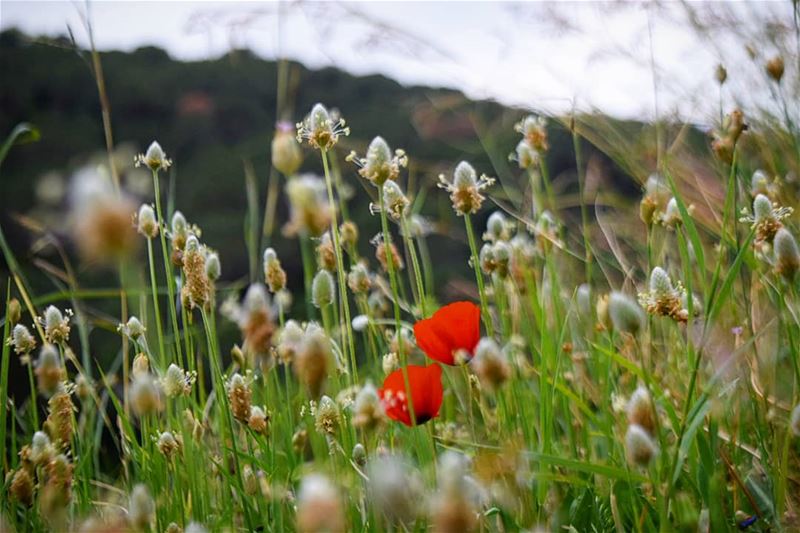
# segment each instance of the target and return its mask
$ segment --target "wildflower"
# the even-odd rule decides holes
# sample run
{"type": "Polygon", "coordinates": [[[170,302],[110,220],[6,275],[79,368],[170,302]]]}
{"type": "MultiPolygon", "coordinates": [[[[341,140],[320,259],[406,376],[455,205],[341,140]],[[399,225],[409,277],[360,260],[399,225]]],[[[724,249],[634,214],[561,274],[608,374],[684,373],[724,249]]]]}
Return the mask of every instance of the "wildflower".
{"type": "Polygon", "coordinates": [[[508,241],[511,237],[511,230],[513,229],[513,225],[506,218],[501,211],[494,211],[489,217],[487,221],[487,229],[485,234],[483,235],[483,239],[491,242],[508,241]]]}
{"type": "Polygon", "coordinates": [[[658,453],[658,448],[649,433],[642,427],[636,424],[630,424],[625,436],[626,455],[630,463],[640,466],[647,466],[658,453]]]}
{"type": "Polygon", "coordinates": [[[399,358],[397,354],[393,352],[389,352],[382,357],[382,369],[385,374],[390,374],[399,367],[399,358]]]}
{"type": "Polygon", "coordinates": [[[183,444],[182,439],[180,435],[174,436],[170,431],[166,431],[159,434],[157,441],[157,446],[160,452],[169,460],[171,460],[175,454],[181,452],[183,444]]]}
{"type": "MultiPolygon", "coordinates": [[[[660,220],[661,224],[669,228],[674,229],[682,223],[682,218],[676,198],[672,197],[667,204],[663,214],[660,220]]],[[[688,211],[692,212],[692,206],[690,206],[688,211]]]]}
{"type": "Polygon", "coordinates": [[[155,238],[158,234],[159,228],[153,208],[148,204],[142,204],[139,210],[137,228],[138,232],[149,239],[155,238]]]}
{"type": "Polygon", "coordinates": [[[140,154],[135,157],[135,163],[137,167],[142,165],[146,166],[154,172],[168,169],[171,165],[172,161],[168,159],[160,145],[157,141],[153,141],[149,146],[145,154],[140,154]]]}
{"type": "Polygon", "coordinates": [[[133,341],[141,345],[144,345],[146,341],[145,336],[146,329],[136,316],[131,316],[127,322],[123,325],[118,326],[118,330],[133,341]]]}
{"type": "Polygon", "coordinates": [[[72,439],[73,427],[72,421],[75,408],[72,402],[70,392],[66,389],[62,387],[48,400],[48,407],[49,413],[43,427],[50,437],[58,446],[63,448],[68,446],[72,439]]]}
{"type": "Polygon", "coordinates": [[[45,336],[48,342],[54,344],[61,344],[69,340],[70,328],[69,322],[72,312],[68,309],[66,318],[60,310],[51,304],[45,309],[44,318],[39,319],[40,323],[44,326],[45,336]]]}
{"type": "Polygon", "coordinates": [[[348,274],[348,286],[354,294],[365,294],[370,290],[372,283],[369,273],[365,265],[361,263],[358,263],[353,266],[348,274]]]}
{"type": "MultiPolygon", "coordinates": [[[[443,396],[443,390],[441,380],[442,368],[434,364],[429,366],[408,365],[407,369],[410,391],[416,424],[422,424],[438,416],[443,396]]],[[[389,417],[408,426],[413,425],[408,401],[409,391],[405,386],[404,370],[400,369],[393,372],[387,376],[379,392],[384,410],[389,417]]]]}
{"type": "Polygon", "coordinates": [[[792,432],[796,437],[800,437],[800,404],[798,404],[793,410],[791,414],[790,423],[790,427],[792,432]]]}
{"type": "Polygon", "coordinates": [[[156,508],[155,503],[146,486],[142,484],[138,484],[133,489],[129,498],[128,515],[131,524],[135,529],[143,531],[149,531],[151,525],[154,521],[156,508]]]}
{"type": "Polygon", "coordinates": [[[392,266],[395,272],[403,269],[404,265],[403,261],[394,243],[390,242],[388,248],[389,252],[387,255],[387,248],[382,235],[377,235],[373,242],[376,246],[376,258],[385,272],[389,272],[389,262],[391,259],[392,266]]]}
{"type": "Polygon", "coordinates": [[[132,372],[134,377],[145,374],[149,373],[149,360],[148,356],[144,353],[138,353],[134,358],[132,365],[132,372]]]}
{"type": "Polygon", "coordinates": [[[644,194],[640,203],[640,218],[645,224],[650,225],[657,222],[662,219],[667,205],[670,199],[670,189],[663,177],[659,174],[655,173],[650,175],[645,183],[644,194]]]}
{"type": "Polygon", "coordinates": [[[771,188],[768,177],[764,171],[758,168],[753,174],[751,178],[751,194],[754,196],[761,194],[769,196],[771,192],[771,188]]]}
{"type": "Polygon", "coordinates": [[[663,268],[659,267],[655,267],[652,271],[650,279],[650,290],[639,294],[639,300],[649,314],[663,316],[667,316],[678,322],[686,322],[688,319],[688,312],[683,306],[683,300],[685,292],[681,286],[674,287],[669,276],[663,268]]]}
{"type": "Polygon", "coordinates": [[[244,297],[242,306],[236,307],[232,317],[239,327],[244,339],[243,345],[244,351],[248,356],[269,357],[270,349],[275,328],[273,317],[270,307],[269,296],[264,285],[259,283],[250,284],[244,297]]]}
{"type": "Polygon", "coordinates": [[[380,209],[385,209],[389,216],[395,220],[399,220],[406,216],[408,209],[409,201],[395,181],[390,180],[383,183],[383,204],[380,209]]]}
{"type": "Polygon", "coordinates": [[[316,176],[306,174],[288,180],[285,190],[290,203],[290,220],[284,231],[289,236],[300,234],[318,236],[322,235],[330,226],[333,213],[326,197],[326,188],[324,180],[316,176]]]}
{"type": "Polygon", "coordinates": [[[608,301],[608,314],[615,330],[635,335],[644,325],[644,314],[641,308],[634,300],[627,295],[617,291],[615,291],[610,294],[608,301]]]}
{"type": "Polygon", "coordinates": [[[276,352],[281,363],[285,364],[289,364],[293,361],[303,339],[304,332],[300,325],[294,320],[290,318],[285,324],[278,336],[278,341],[276,347],[276,352]]]}
{"type": "Polygon", "coordinates": [[[16,325],[21,318],[22,310],[21,305],[18,299],[12,298],[8,303],[7,315],[7,319],[11,325],[16,325]]]}
{"type": "Polygon", "coordinates": [[[326,270],[319,270],[313,279],[311,295],[313,304],[318,308],[322,309],[332,304],[335,298],[335,282],[330,272],[326,270]]]}
{"type": "Polygon", "coordinates": [[[46,432],[40,431],[36,431],[33,436],[28,458],[35,466],[42,466],[48,463],[57,453],[55,448],[46,432]]]}
{"type": "Polygon", "coordinates": [[[136,210],[136,206],[130,198],[117,192],[112,188],[110,179],[96,168],[88,168],[80,171],[74,176],[74,184],[71,195],[71,232],[82,257],[87,261],[104,264],[113,264],[115,260],[127,256],[135,249],[138,242],[136,231],[132,223],[132,217],[136,210]]]}
{"type": "Polygon", "coordinates": [[[765,69],[770,78],[777,83],[781,83],[780,82],[783,76],[785,67],[783,58],[779,55],[776,56],[766,62],[765,69]]]}
{"type": "Polygon", "coordinates": [[[9,489],[9,493],[12,499],[19,502],[29,508],[33,503],[35,484],[31,472],[24,466],[14,472],[9,489]]]}
{"type": "Polygon", "coordinates": [[[498,241],[494,243],[487,243],[483,245],[479,253],[479,262],[482,270],[487,274],[496,274],[501,278],[505,278],[509,272],[509,264],[511,257],[511,248],[503,241],[498,241]]]}
{"type": "Polygon", "coordinates": [[[472,368],[483,386],[492,391],[496,390],[510,377],[511,369],[507,359],[495,341],[489,337],[485,337],[479,341],[475,349],[475,356],[471,363],[472,368]]]}
{"type": "Polygon", "coordinates": [[[367,461],[367,456],[366,451],[364,447],[361,443],[357,443],[353,448],[351,455],[352,459],[359,467],[363,467],[367,461]]]}
{"type": "Polygon", "coordinates": [[[196,307],[203,307],[210,301],[212,294],[209,279],[206,273],[206,259],[200,248],[199,242],[194,235],[190,235],[187,239],[183,254],[182,263],[185,279],[185,283],[181,290],[182,299],[187,303],[189,309],[196,307]]]}
{"type": "Polygon", "coordinates": [[[297,499],[297,530],[301,533],[315,533],[345,531],[345,519],[342,508],[342,503],[336,487],[323,475],[313,473],[303,477],[297,499]]]}
{"type": "Polygon", "coordinates": [[[475,348],[480,338],[480,308],[471,302],[462,301],[453,303],[445,306],[436,311],[430,318],[418,321],[414,326],[414,332],[417,344],[430,358],[445,364],[451,365],[468,361],[473,357],[475,348]]]}
{"type": "Polygon", "coordinates": [[[234,417],[241,422],[248,423],[251,411],[251,403],[252,393],[249,381],[238,373],[234,373],[229,379],[226,384],[226,388],[231,406],[231,410],[234,417]]]}
{"type": "Polygon", "coordinates": [[[84,401],[88,399],[92,393],[94,388],[94,385],[91,380],[81,373],[76,377],[75,382],[75,390],[76,394],[81,401],[84,401]]]}
{"type": "Polygon", "coordinates": [[[159,411],[162,407],[160,386],[150,373],[135,374],[130,387],[129,398],[133,412],[139,417],[159,411]]]}
{"type": "Polygon", "coordinates": [[[293,176],[301,166],[303,157],[301,149],[296,137],[292,124],[287,122],[279,122],[276,126],[276,130],[271,145],[271,153],[272,165],[279,171],[286,176],[293,176]]]}
{"type": "Polygon", "coordinates": [[[171,256],[172,263],[177,267],[182,267],[183,263],[183,253],[189,234],[189,226],[187,221],[183,214],[179,211],[175,211],[171,220],[170,230],[170,237],[172,249],[171,256]]]}
{"type": "Polygon", "coordinates": [[[12,330],[12,334],[7,341],[7,344],[14,347],[15,353],[20,356],[27,357],[36,347],[36,341],[27,327],[21,324],[16,324],[12,330]]]}
{"type": "Polygon", "coordinates": [[[764,194],[760,193],[755,196],[753,203],[753,212],[752,216],[746,214],[740,218],[740,222],[751,223],[751,228],[756,229],[755,238],[756,244],[760,245],[764,243],[768,244],[772,244],[776,234],[783,226],[782,220],[790,216],[793,212],[792,207],[782,207],[775,204],[764,194]]]}
{"type": "Polygon", "coordinates": [[[433,230],[432,224],[427,219],[421,215],[415,213],[408,217],[406,227],[402,229],[404,230],[403,235],[412,238],[421,238],[430,234],[433,230]],[[407,229],[408,235],[404,234],[407,229]]]}
{"type": "Polygon", "coordinates": [[[465,161],[461,161],[457,166],[454,172],[453,181],[449,182],[443,174],[439,176],[439,186],[449,192],[453,207],[458,215],[473,214],[479,210],[485,198],[480,192],[494,183],[494,179],[484,175],[477,177],[477,173],[471,165],[465,161]]]}
{"type": "Polygon", "coordinates": [[[294,433],[292,437],[292,445],[295,452],[301,452],[305,450],[308,443],[308,434],[306,429],[300,429],[294,433]]]}
{"type": "Polygon", "coordinates": [[[39,495],[39,505],[42,516],[52,525],[65,523],[67,507],[71,499],[71,491],[74,467],[64,454],[59,454],[44,467],[43,478],[44,484],[39,495]]]}
{"type": "Polygon", "coordinates": [[[363,429],[367,431],[371,431],[383,425],[386,421],[386,417],[380,397],[377,390],[372,383],[368,381],[357,393],[353,406],[353,425],[357,428],[363,429]]]}
{"type": "Polygon", "coordinates": [[[297,141],[301,143],[305,140],[314,148],[325,151],[333,147],[338,141],[340,135],[349,136],[350,130],[346,126],[345,120],[331,115],[325,107],[321,104],[317,103],[313,107],[309,115],[300,123],[296,124],[297,132],[297,141]]]}
{"type": "Polygon", "coordinates": [[[300,382],[304,384],[312,397],[318,397],[328,373],[333,355],[330,340],[322,329],[317,324],[309,324],[307,327],[294,361],[294,370],[300,382]]]}
{"type": "Polygon", "coordinates": [[[629,423],[639,426],[645,429],[648,433],[653,434],[655,430],[655,415],[653,411],[652,401],[648,391],[644,386],[639,386],[630,397],[626,406],[626,410],[629,423]]]}
{"type": "Polygon", "coordinates": [[[524,139],[519,141],[515,149],[515,152],[509,156],[509,159],[517,162],[520,169],[530,169],[535,168],[538,166],[540,159],[540,154],[524,139]]]}
{"type": "Polygon", "coordinates": [[[168,368],[164,376],[161,380],[162,388],[167,397],[173,398],[182,395],[188,395],[196,379],[196,372],[188,373],[173,363],[168,368]]]}
{"type": "Polygon", "coordinates": [[[712,150],[717,158],[724,163],[731,164],[733,159],[733,153],[737,142],[742,133],[747,130],[748,126],[744,121],[744,114],[738,109],[736,109],[726,116],[720,129],[714,132],[711,146],[712,150]]]}
{"type": "Polygon", "coordinates": [[[406,167],[408,162],[408,158],[403,150],[396,150],[393,154],[390,148],[384,139],[379,136],[372,140],[367,150],[366,157],[361,159],[357,158],[355,152],[351,152],[347,159],[360,167],[359,174],[377,187],[383,187],[386,182],[396,180],[399,175],[400,167],[406,167]]]}
{"type": "Polygon", "coordinates": [[[315,426],[318,432],[327,435],[331,435],[335,434],[341,422],[341,416],[337,404],[329,396],[322,396],[316,409],[315,420],[315,426]]]}
{"type": "Polygon", "coordinates": [[[440,458],[437,473],[439,485],[439,492],[435,498],[432,510],[434,531],[444,533],[468,532],[476,530],[478,525],[478,517],[475,503],[469,496],[471,488],[467,474],[467,459],[457,452],[447,451],[440,458]]]}
{"type": "Polygon", "coordinates": [[[370,498],[381,514],[385,516],[391,524],[410,524],[415,520],[422,501],[423,486],[419,474],[399,456],[388,455],[369,462],[368,474],[370,498]]]}
{"type": "Polygon", "coordinates": [[[285,288],[287,280],[287,276],[274,249],[270,247],[265,250],[263,256],[263,264],[265,280],[270,290],[273,294],[285,288]]]}
{"type": "Polygon", "coordinates": [[[221,266],[219,257],[216,252],[209,252],[205,259],[205,271],[207,278],[213,282],[219,278],[221,274],[221,266]]]}
{"type": "Polygon", "coordinates": [[[347,248],[352,248],[356,246],[358,242],[358,237],[359,235],[358,228],[354,222],[347,220],[340,225],[339,231],[342,244],[347,248]]]}
{"type": "Polygon", "coordinates": [[[266,435],[270,418],[266,411],[258,406],[252,406],[248,422],[248,427],[257,433],[266,435]]]}
{"type": "Polygon", "coordinates": [[[62,381],[66,380],[66,371],[63,366],[57,349],[51,344],[44,344],[40,350],[38,359],[36,363],[35,373],[37,378],[37,388],[44,395],[49,396],[55,393],[62,381]]]}
{"type": "Polygon", "coordinates": [[[780,228],[775,235],[774,240],[775,271],[788,280],[792,280],[795,274],[800,268],[800,251],[797,243],[792,233],[785,228],[780,228]]]}
{"type": "Polygon", "coordinates": [[[335,251],[331,237],[329,232],[327,232],[322,235],[316,249],[317,261],[320,268],[329,272],[335,272],[337,267],[335,251]]]}
{"type": "Polygon", "coordinates": [[[523,135],[523,140],[534,150],[538,153],[546,152],[549,148],[548,138],[547,140],[546,119],[542,116],[528,115],[522,121],[515,125],[515,130],[523,135]]]}

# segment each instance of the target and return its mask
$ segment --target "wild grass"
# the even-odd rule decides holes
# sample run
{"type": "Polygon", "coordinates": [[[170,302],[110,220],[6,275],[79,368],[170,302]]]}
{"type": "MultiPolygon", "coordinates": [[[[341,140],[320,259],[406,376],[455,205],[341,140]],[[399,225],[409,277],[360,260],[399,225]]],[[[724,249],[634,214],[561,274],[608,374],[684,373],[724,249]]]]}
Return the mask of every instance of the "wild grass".
{"type": "MultiPolygon", "coordinates": [[[[786,105],[784,117],[745,116],[733,109],[703,146],[687,141],[689,126],[659,122],[626,132],[591,114],[560,117],[573,142],[578,195],[570,197],[548,172],[548,120],[528,115],[518,123],[519,145],[506,147],[517,168],[498,183],[462,161],[424,187],[405,173],[412,157],[378,137],[341,167],[341,142],[350,132],[343,119],[319,104],[296,127],[279,127],[272,146],[273,167],[263,208],[250,168],[244,221],[250,279],[246,289],[223,283],[223,261],[181,211],[180,198],[164,193],[160,181],[172,162],[157,142],[136,160],[152,173],[154,205],[132,206],[114,174],[91,173],[81,206],[81,239],[118,274],[119,287],[109,290],[80,289],[66,253],[63,268],[46,267],[57,289],[53,295],[36,295],[0,230],[0,244],[10,271],[4,301],[0,428],[5,479],[0,501],[2,530],[271,531],[781,531],[800,531],[800,314],[796,209],[800,168],[797,120],[786,105]],[[425,205],[433,195],[445,195],[465,227],[471,303],[444,301],[434,282],[425,205]],[[600,149],[642,184],[642,196],[631,202],[603,191],[603,174],[582,156],[588,143],[600,149]],[[269,241],[278,202],[291,206],[285,232],[297,241],[303,272],[285,272],[269,241]],[[111,368],[95,365],[88,331],[113,322],[119,333],[119,351],[111,368]],[[349,205],[345,187],[360,181],[373,193],[375,205],[349,205]],[[120,316],[101,321],[91,307],[97,299],[116,303],[120,316]],[[323,164],[324,176],[300,175],[303,150],[323,164]],[[241,342],[225,346],[219,333],[221,320],[235,323],[241,342]],[[28,382],[30,397],[13,403],[7,391],[11,380],[28,382]],[[356,227],[350,212],[370,209],[370,227],[356,227]],[[375,257],[360,256],[358,243],[374,234],[375,257]],[[27,374],[9,376],[10,358],[20,356],[27,374]],[[303,293],[289,294],[286,278],[303,279],[303,293]],[[485,227],[477,227],[476,216],[492,210],[485,227]]],[[[35,129],[24,125],[12,132],[0,151],[0,164],[15,142],[35,129]]],[[[785,83],[772,64],[764,71],[780,103],[785,83]]]]}

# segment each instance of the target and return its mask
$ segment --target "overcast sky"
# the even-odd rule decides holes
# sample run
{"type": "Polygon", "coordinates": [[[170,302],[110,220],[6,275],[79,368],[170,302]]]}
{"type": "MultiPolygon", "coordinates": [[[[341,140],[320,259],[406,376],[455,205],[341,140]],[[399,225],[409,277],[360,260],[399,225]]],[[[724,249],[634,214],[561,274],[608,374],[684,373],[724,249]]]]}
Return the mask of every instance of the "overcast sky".
{"type": "MultiPolygon", "coordinates": [[[[116,1],[104,0],[88,4],[97,46],[101,49],[130,49],[151,44],[166,48],[175,59],[199,59],[218,56],[235,47],[248,47],[267,59],[282,56],[296,59],[311,67],[334,65],[357,74],[382,73],[405,83],[455,87],[476,98],[492,98],[504,103],[554,112],[593,107],[621,117],[653,117],[657,87],[659,114],[677,112],[689,121],[709,123],[718,111],[718,88],[714,79],[714,67],[723,61],[731,74],[724,90],[756,100],[769,92],[762,73],[745,54],[746,40],[724,31],[700,37],[691,24],[687,8],[675,1],[659,5],[648,3],[562,2],[517,3],[505,2],[321,2],[116,1]]],[[[81,15],[87,13],[87,3],[66,1],[0,1],[0,27],[16,26],[34,34],[63,35],[69,25],[81,44],[89,43],[81,15]]],[[[759,54],[769,58],[777,49],[758,33],[767,19],[792,26],[792,4],[786,1],[691,4],[695,21],[723,20],[757,41],[759,54]]]]}

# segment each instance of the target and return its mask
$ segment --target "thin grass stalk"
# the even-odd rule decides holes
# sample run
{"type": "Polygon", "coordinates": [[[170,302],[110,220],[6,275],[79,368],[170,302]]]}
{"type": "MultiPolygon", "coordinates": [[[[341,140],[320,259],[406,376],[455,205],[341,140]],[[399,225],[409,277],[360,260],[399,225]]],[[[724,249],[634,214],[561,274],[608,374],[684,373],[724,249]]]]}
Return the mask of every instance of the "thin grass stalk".
{"type": "Polygon", "coordinates": [[[160,312],[160,308],[158,300],[158,291],[155,272],[155,268],[153,252],[152,239],[148,236],[147,243],[149,273],[154,313],[154,320],[156,324],[159,350],[159,362],[161,370],[165,370],[167,366],[165,362],[166,353],[162,328],[160,312]]]}
{"type": "Polygon", "coordinates": [[[401,219],[402,231],[406,247],[411,258],[412,266],[417,289],[418,299],[418,305],[423,319],[427,317],[426,304],[427,297],[416,251],[412,240],[409,233],[408,218],[404,216],[401,219]]]}
{"type": "Polygon", "coordinates": [[[340,242],[336,202],[334,197],[331,173],[329,169],[328,156],[327,150],[323,149],[321,152],[332,219],[331,230],[337,264],[337,271],[340,299],[341,304],[344,311],[346,342],[349,352],[349,362],[351,366],[351,379],[354,384],[358,382],[358,372],[356,362],[356,358],[349,303],[344,266],[340,242]]]}
{"type": "Polygon", "coordinates": [[[480,264],[475,237],[471,221],[471,216],[467,213],[463,214],[471,254],[470,261],[473,267],[478,287],[482,315],[487,330],[487,334],[490,338],[494,336],[494,330],[485,289],[483,276],[480,268],[480,264]]]}

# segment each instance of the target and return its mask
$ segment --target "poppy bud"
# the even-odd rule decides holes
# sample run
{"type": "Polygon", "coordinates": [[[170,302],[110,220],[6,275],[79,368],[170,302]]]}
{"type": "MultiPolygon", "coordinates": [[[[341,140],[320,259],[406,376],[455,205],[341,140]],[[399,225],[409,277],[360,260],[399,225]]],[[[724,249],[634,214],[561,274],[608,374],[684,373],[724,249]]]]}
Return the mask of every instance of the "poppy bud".
{"type": "Polygon", "coordinates": [[[138,484],[134,488],[130,495],[128,511],[129,520],[132,526],[138,530],[143,531],[149,531],[151,526],[155,519],[155,514],[156,508],[155,503],[146,486],[142,484],[138,484]]]}
{"type": "Polygon", "coordinates": [[[16,298],[12,298],[8,303],[7,315],[9,322],[13,325],[17,324],[20,320],[22,311],[20,303],[16,298]]]}
{"type": "Polygon", "coordinates": [[[335,282],[330,272],[326,270],[319,270],[313,279],[311,295],[313,304],[318,308],[322,309],[332,304],[335,297],[334,290],[335,282]]]}
{"type": "Polygon", "coordinates": [[[765,67],[766,71],[772,80],[778,83],[780,82],[783,76],[784,72],[784,62],[783,58],[779,55],[778,55],[767,61],[765,67]]]}
{"type": "Polygon", "coordinates": [[[723,85],[727,79],[727,71],[723,65],[719,64],[716,68],[715,73],[715,77],[719,85],[723,85]]]}
{"type": "Polygon", "coordinates": [[[301,166],[303,158],[301,148],[297,141],[292,123],[280,122],[277,126],[275,134],[272,140],[271,147],[272,165],[279,171],[286,176],[293,176],[301,166]]]}
{"type": "Polygon", "coordinates": [[[608,313],[615,330],[635,335],[644,325],[644,314],[640,306],[631,298],[625,294],[617,291],[610,293],[608,304],[608,313]]]}
{"type": "Polygon", "coordinates": [[[351,456],[354,462],[360,467],[364,467],[367,462],[367,456],[366,451],[364,447],[361,443],[356,443],[352,451],[351,456]]]}
{"type": "Polygon", "coordinates": [[[785,228],[780,228],[775,235],[774,241],[775,268],[777,273],[781,275],[788,280],[792,280],[795,274],[800,267],[800,252],[796,240],[789,230],[785,228]]]}
{"type": "Polygon", "coordinates": [[[159,228],[153,208],[148,204],[142,204],[139,210],[137,228],[139,233],[148,238],[155,238],[158,234],[159,228]]]}
{"type": "Polygon", "coordinates": [[[658,453],[658,448],[654,441],[644,428],[635,424],[630,424],[625,436],[626,455],[630,463],[640,466],[647,466],[658,453]]]}

